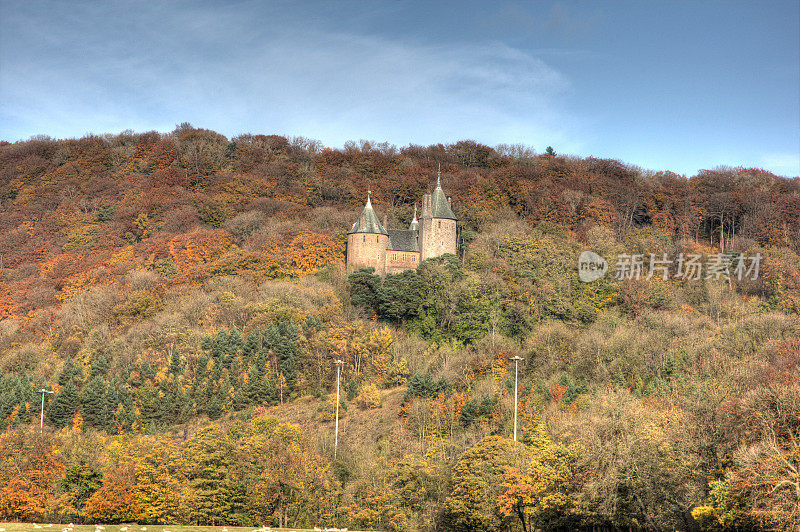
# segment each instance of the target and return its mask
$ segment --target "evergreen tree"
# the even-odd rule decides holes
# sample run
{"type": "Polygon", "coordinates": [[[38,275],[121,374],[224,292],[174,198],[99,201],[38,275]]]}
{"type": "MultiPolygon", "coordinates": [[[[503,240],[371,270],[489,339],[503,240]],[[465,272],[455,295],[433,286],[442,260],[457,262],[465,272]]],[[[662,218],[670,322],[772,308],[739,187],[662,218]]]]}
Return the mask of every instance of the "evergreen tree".
{"type": "Polygon", "coordinates": [[[379,314],[382,319],[398,321],[410,320],[416,317],[422,301],[421,292],[420,278],[415,270],[407,270],[399,274],[386,276],[380,291],[379,314]]]}
{"type": "Polygon", "coordinates": [[[297,364],[301,354],[297,345],[298,339],[298,326],[288,320],[284,320],[270,325],[267,330],[264,344],[267,349],[272,351],[278,357],[279,365],[279,370],[284,376],[291,387],[297,377],[297,364]]]}
{"type": "Polygon", "coordinates": [[[120,393],[118,390],[120,387],[120,382],[118,378],[113,378],[106,388],[106,402],[108,413],[108,423],[111,424],[114,422],[114,415],[120,403],[120,393]]]}
{"type": "Polygon", "coordinates": [[[78,461],[66,469],[64,478],[60,482],[60,487],[63,492],[69,495],[75,509],[82,508],[91,495],[102,486],[102,474],[94,468],[88,465],[85,458],[81,457],[78,461]]]}
{"type": "Polygon", "coordinates": [[[139,372],[144,379],[151,379],[155,376],[156,372],[148,361],[145,361],[140,364],[139,372]]]}
{"type": "Polygon", "coordinates": [[[222,416],[223,411],[223,407],[221,402],[217,396],[213,396],[206,406],[205,411],[210,419],[215,420],[222,416]]]}
{"type": "MultiPolygon", "coordinates": [[[[215,362],[221,361],[225,355],[227,355],[229,348],[228,333],[224,330],[220,330],[207,345],[210,349],[212,357],[214,358],[215,362]]],[[[203,349],[206,349],[205,345],[203,349]]]]}
{"type": "Polygon", "coordinates": [[[369,315],[374,316],[378,314],[380,300],[381,278],[374,274],[374,268],[364,268],[351,273],[348,278],[348,289],[351,301],[353,305],[364,309],[369,315]]]}
{"type": "Polygon", "coordinates": [[[97,359],[92,365],[91,370],[91,376],[94,377],[100,375],[105,375],[109,368],[109,365],[104,355],[101,354],[97,359]]]}
{"type": "Polygon", "coordinates": [[[181,423],[185,421],[191,413],[191,407],[188,395],[182,389],[177,379],[172,378],[163,382],[159,385],[159,389],[163,397],[161,401],[161,409],[159,417],[164,423],[181,423]]]}
{"type": "Polygon", "coordinates": [[[81,394],[81,413],[85,422],[96,428],[103,428],[107,426],[109,421],[109,408],[105,383],[101,377],[95,375],[89,382],[81,394]]]}
{"type": "Polygon", "coordinates": [[[257,404],[263,401],[265,394],[263,379],[263,373],[257,364],[250,368],[248,375],[248,381],[242,390],[248,404],[257,404]]]}
{"type": "Polygon", "coordinates": [[[70,425],[75,414],[78,410],[80,406],[80,397],[78,388],[74,383],[68,382],[65,387],[61,390],[49,404],[47,411],[47,415],[48,419],[53,426],[57,428],[61,428],[70,425]]]}
{"type": "Polygon", "coordinates": [[[176,376],[181,373],[181,361],[179,351],[176,349],[174,349],[170,359],[169,372],[176,376]]]}
{"type": "Polygon", "coordinates": [[[159,426],[165,418],[164,417],[165,401],[163,396],[160,392],[159,388],[148,383],[136,390],[136,394],[139,401],[139,407],[142,421],[152,427],[159,426]]]}
{"type": "Polygon", "coordinates": [[[192,488],[193,498],[190,519],[199,524],[221,525],[229,523],[228,517],[234,509],[230,489],[229,472],[234,449],[229,437],[221,427],[215,426],[199,431],[187,444],[185,450],[187,461],[190,466],[188,473],[189,482],[192,488]]]}
{"type": "Polygon", "coordinates": [[[228,350],[226,354],[233,355],[243,349],[244,343],[241,334],[236,327],[229,333],[228,340],[228,350]]]}
{"type": "Polygon", "coordinates": [[[68,357],[58,377],[58,383],[61,387],[66,386],[68,382],[73,382],[80,379],[82,376],[81,368],[74,363],[71,358],[68,357]]]}
{"type": "Polygon", "coordinates": [[[0,421],[7,420],[14,410],[20,404],[19,387],[19,378],[13,375],[4,376],[0,372],[0,421]]]}
{"type": "Polygon", "coordinates": [[[248,406],[249,402],[247,395],[243,386],[239,386],[235,388],[232,406],[235,411],[239,411],[242,410],[248,406]]]}
{"type": "Polygon", "coordinates": [[[242,349],[243,352],[246,357],[250,357],[254,354],[259,351],[261,342],[261,335],[260,330],[256,329],[248,335],[247,339],[242,349]]]}

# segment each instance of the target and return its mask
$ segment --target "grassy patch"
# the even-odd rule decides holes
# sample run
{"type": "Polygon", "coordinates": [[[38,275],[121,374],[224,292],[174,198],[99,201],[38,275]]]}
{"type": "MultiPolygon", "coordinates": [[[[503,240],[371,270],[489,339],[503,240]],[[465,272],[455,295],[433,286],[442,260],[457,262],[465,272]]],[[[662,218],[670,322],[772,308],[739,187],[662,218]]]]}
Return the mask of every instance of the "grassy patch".
{"type": "Polygon", "coordinates": [[[313,529],[265,527],[261,528],[250,527],[214,526],[145,525],[100,525],[104,528],[98,529],[96,525],[43,524],[25,523],[0,523],[0,532],[61,532],[67,530],[71,532],[200,532],[264,532],[268,530],[272,532],[313,532],[313,529]]]}

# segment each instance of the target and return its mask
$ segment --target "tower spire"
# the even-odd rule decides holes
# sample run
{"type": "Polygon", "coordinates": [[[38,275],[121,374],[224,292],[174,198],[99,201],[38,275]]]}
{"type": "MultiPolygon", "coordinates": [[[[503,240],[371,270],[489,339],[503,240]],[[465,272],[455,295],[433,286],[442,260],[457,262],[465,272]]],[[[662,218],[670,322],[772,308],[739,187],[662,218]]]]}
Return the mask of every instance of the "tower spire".
{"type": "Polygon", "coordinates": [[[414,207],[414,215],[412,220],[409,226],[409,230],[413,230],[415,231],[419,230],[419,223],[417,217],[417,207],[415,202],[414,207]]]}
{"type": "Polygon", "coordinates": [[[369,187],[368,190],[368,197],[366,205],[367,208],[371,208],[371,187],[369,187]]]}
{"type": "Polygon", "coordinates": [[[437,188],[441,188],[441,164],[439,161],[438,165],[437,178],[437,188]]]}

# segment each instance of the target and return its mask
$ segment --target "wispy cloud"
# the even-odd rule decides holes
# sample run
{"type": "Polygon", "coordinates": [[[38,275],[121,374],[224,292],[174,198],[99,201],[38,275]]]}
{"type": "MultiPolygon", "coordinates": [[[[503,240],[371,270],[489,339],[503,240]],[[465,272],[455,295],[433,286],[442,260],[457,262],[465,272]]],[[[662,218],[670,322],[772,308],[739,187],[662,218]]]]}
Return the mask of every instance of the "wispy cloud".
{"type": "Polygon", "coordinates": [[[319,24],[287,25],[280,8],[255,14],[248,10],[182,5],[180,10],[135,3],[118,8],[102,7],[101,18],[112,22],[103,27],[87,27],[88,9],[98,6],[53,4],[52,20],[62,16],[63,24],[43,26],[40,12],[15,14],[4,25],[23,40],[10,44],[11,35],[2,41],[2,138],[14,139],[40,133],[68,136],[125,129],[163,129],[185,120],[230,134],[251,131],[308,135],[334,146],[356,138],[424,143],[471,137],[480,140],[544,144],[556,142],[569,149],[569,130],[576,123],[559,106],[560,96],[570,88],[567,78],[543,60],[501,43],[444,45],[401,42],[385,37],[336,31],[319,24]],[[40,26],[40,31],[20,30],[40,26]]]}
{"type": "Polygon", "coordinates": [[[471,138],[487,144],[520,142],[542,149],[550,144],[560,153],[614,157],[639,166],[688,172],[718,164],[760,166],[785,175],[797,175],[798,115],[797,94],[797,6],[753,6],[744,2],[724,12],[708,5],[595,4],[502,0],[492,5],[473,0],[458,3],[411,1],[342,2],[273,0],[173,0],[160,2],[81,0],[0,0],[0,139],[15,140],[39,133],[63,137],[128,129],[168,131],[183,120],[230,135],[253,132],[311,136],[332,147],[361,138],[402,144],[425,144],[471,138]],[[753,27],[770,28],[769,45],[753,27]]]}

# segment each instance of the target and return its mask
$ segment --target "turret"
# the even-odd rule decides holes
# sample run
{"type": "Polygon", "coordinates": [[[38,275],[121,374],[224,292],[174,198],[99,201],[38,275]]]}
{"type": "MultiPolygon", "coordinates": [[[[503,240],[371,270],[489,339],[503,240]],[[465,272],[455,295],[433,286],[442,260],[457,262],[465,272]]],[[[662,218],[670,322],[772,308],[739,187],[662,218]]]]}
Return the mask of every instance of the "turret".
{"type": "Polygon", "coordinates": [[[409,226],[409,230],[415,230],[415,231],[419,229],[419,223],[417,217],[417,207],[415,202],[414,209],[414,213],[413,218],[409,226]]]}
{"type": "Polygon", "coordinates": [[[348,271],[353,271],[362,268],[371,267],[375,269],[375,273],[383,275],[385,271],[385,256],[389,238],[388,233],[381,224],[371,204],[371,192],[369,192],[364,209],[348,233],[346,261],[348,271]]]}
{"type": "Polygon", "coordinates": [[[420,226],[420,238],[421,260],[449,253],[456,254],[456,235],[457,219],[453,212],[449,201],[441,188],[441,170],[437,174],[437,184],[432,194],[423,195],[422,215],[420,226]]]}

